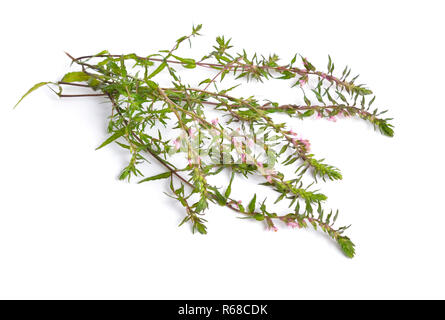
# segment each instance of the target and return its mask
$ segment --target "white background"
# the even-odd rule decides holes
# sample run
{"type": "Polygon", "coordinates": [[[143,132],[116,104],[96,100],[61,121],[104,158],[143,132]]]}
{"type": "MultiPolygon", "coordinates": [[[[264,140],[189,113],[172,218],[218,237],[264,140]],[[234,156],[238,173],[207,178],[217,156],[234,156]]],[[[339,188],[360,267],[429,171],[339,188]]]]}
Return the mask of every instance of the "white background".
{"type": "MultiPolygon", "coordinates": [[[[445,106],[442,99],[445,76],[443,34],[445,29],[443,1],[167,1],[78,1],[73,2],[51,1],[13,1],[2,3],[0,13],[1,156],[0,161],[0,298],[182,298],[262,298],[267,299],[330,298],[445,298],[445,281],[443,185],[443,147],[445,106]],[[110,107],[100,99],[59,100],[47,89],[40,89],[15,110],[11,108],[28,87],[39,81],[56,81],[69,69],[69,62],[63,51],[79,56],[107,49],[114,53],[136,52],[143,55],[171,47],[174,40],[190,31],[192,24],[203,23],[203,36],[195,40],[198,56],[208,49],[218,34],[232,37],[235,47],[290,57],[296,52],[304,54],[317,66],[324,67],[330,53],[339,69],[348,63],[377,95],[376,106],[388,108],[396,126],[394,139],[383,137],[361,120],[346,119],[333,123],[325,121],[289,121],[291,125],[311,139],[315,153],[342,169],[344,180],[323,186],[332,207],[341,209],[340,223],[353,223],[348,233],[357,245],[357,257],[346,259],[335,244],[318,231],[282,229],[276,233],[266,231],[261,224],[236,219],[234,213],[214,205],[208,213],[208,236],[192,235],[188,226],[177,228],[183,213],[176,203],[162,193],[168,189],[164,182],[140,185],[118,181],[116,177],[128,159],[125,153],[113,146],[97,151],[93,150],[106,138],[106,120],[110,107]]],[[[280,81],[286,92],[275,98],[289,103],[297,96],[280,81]]],[[[146,173],[159,173],[159,167],[155,166],[146,173]]],[[[252,194],[239,189],[246,200],[252,194]]]]}

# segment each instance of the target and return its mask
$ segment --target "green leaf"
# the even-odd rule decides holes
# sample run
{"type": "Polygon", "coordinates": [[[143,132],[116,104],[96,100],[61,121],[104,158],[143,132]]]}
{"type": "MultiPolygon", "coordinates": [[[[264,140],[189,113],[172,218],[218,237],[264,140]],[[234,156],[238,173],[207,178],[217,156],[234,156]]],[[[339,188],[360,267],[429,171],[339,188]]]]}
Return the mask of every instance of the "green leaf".
{"type": "Polygon", "coordinates": [[[390,125],[385,122],[381,122],[379,125],[380,130],[382,133],[383,134],[389,137],[393,137],[394,135],[394,131],[391,127],[390,125]]]}
{"type": "Polygon", "coordinates": [[[207,234],[206,227],[204,224],[197,222],[195,225],[195,226],[197,230],[200,234],[207,234]]]}
{"type": "Polygon", "coordinates": [[[302,114],[302,117],[308,117],[312,116],[315,112],[313,109],[310,109],[306,111],[302,114]]]}
{"type": "Polygon", "coordinates": [[[354,243],[347,237],[345,236],[341,236],[337,238],[337,241],[345,255],[350,258],[353,258],[355,254],[355,247],[354,243]]]}
{"type": "Polygon", "coordinates": [[[109,55],[109,54],[108,50],[104,50],[94,55],[94,56],[98,57],[97,56],[109,55]]]}
{"type": "Polygon", "coordinates": [[[218,204],[222,206],[226,205],[227,201],[226,197],[221,194],[216,188],[211,188],[214,192],[215,197],[218,204]]]}
{"type": "Polygon", "coordinates": [[[100,149],[105,146],[117,139],[124,135],[126,131],[126,127],[122,128],[117,131],[102,143],[100,146],[96,148],[96,150],[100,149]]]}
{"type": "Polygon", "coordinates": [[[167,65],[167,64],[165,61],[161,63],[148,77],[148,79],[151,79],[152,78],[163,70],[167,65]]]}
{"type": "Polygon", "coordinates": [[[285,69],[282,73],[281,71],[282,76],[280,77],[278,77],[278,79],[282,79],[285,80],[293,78],[297,75],[296,74],[286,70],[285,69]]]}
{"type": "Polygon", "coordinates": [[[256,199],[256,193],[251,200],[248,205],[248,211],[249,213],[253,213],[255,211],[256,199]]]}
{"type": "Polygon", "coordinates": [[[311,71],[315,71],[316,69],[306,58],[302,57],[301,57],[305,68],[307,69],[305,70],[311,71]]]}
{"type": "Polygon", "coordinates": [[[41,82],[36,84],[25,93],[16,104],[14,107],[15,109],[21,101],[28,95],[37,89],[41,87],[50,83],[52,82],[41,82]]]}
{"type": "Polygon", "coordinates": [[[90,75],[87,74],[83,72],[72,72],[65,74],[61,81],[64,82],[82,82],[87,81],[90,79],[90,75]]]}
{"type": "Polygon", "coordinates": [[[229,198],[229,197],[231,193],[231,188],[235,173],[236,172],[232,172],[231,178],[228,186],[225,192],[225,197],[226,199],[229,198]]]}
{"type": "Polygon", "coordinates": [[[338,96],[343,102],[347,103],[347,99],[346,98],[343,94],[338,91],[336,91],[336,92],[338,96]]]}
{"type": "Polygon", "coordinates": [[[200,82],[198,86],[201,86],[203,84],[212,82],[211,81],[211,79],[207,78],[209,79],[206,79],[200,82]]]}
{"type": "Polygon", "coordinates": [[[155,82],[147,79],[145,81],[150,88],[154,90],[157,90],[158,86],[159,85],[155,82]]]}
{"type": "Polygon", "coordinates": [[[321,95],[320,94],[320,93],[313,89],[310,90],[315,94],[318,101],[322,103],[324,103],[321,95]]]}
{"type": "Polygon", "coordinates": [[[191,69],[196,67],[196,61],[194,59],[188,58],[182,58],[178,56],[172,55],[172,56],[178,60],[184,64],[182,65],[186,68],[190,68],[191,69]]]}
{"type": "Polygon", "coordinates": [[[144,182],[156,180],[169,178],[171,176],[171,172],[169,171],[164,173],[163,173],[150,177],[141,180],[137,183],[139,184],[144,182]]]}
{"type": "Polygon", "coordinates": [[[263,215],[259,213],[257,214],[256,214],[252,217],[258,221],[263,221],[265,219],[264,215],[263,215]]]}
{"type": "Polygon", "coordinates": [[[198,213],[204,210],[208,207],[208,204],[206,198],[204,198],[204,197],[200,199],[197,203],[195,208],[197,213],[198,213]]]}

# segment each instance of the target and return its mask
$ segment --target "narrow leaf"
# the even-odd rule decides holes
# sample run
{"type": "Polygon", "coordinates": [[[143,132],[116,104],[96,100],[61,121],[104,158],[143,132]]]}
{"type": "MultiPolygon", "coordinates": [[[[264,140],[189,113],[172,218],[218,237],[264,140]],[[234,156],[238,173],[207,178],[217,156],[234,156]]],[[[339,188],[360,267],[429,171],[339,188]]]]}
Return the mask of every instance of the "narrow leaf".
{"type": "Polygon", "coordinates": [[[50,83],[52,82],[41,82],[36,84],[24,94],[16,104],[14,107],[15,109],[19,103],[28,95],[37,89],[41,87],[50,83]]]}
{"type": "Polygon", "coordinates": [[[117,131],[107,139],[98,147],[97,146],[96,150],[100,149],[105,146],[117,139],[124,135],[125,133],[125,129],[127,128],[121,128],[121,129],[117,131]]]}
{"type": "Polygon", "coordinates": [[[167,63],[166,62],[162,62],[148,77],[148,79],[151,79],[152,78],[163,70],[167,65],[167,63]]]}
{"type": "Polygon", "coordinates": [[[149,181],[164,179],[169,178],[171,176],[171,172],[169,171],[164,173],[163,173],[150,177],[143,179],[138,182],[138,184],[141,183],[149,181]]]}
{"type": "Polygon", "coordinates": [[[255,211],[256,197],[256,193],[251,200],[248,205],[248,209],[249,213],[253,213],[255,211]]]}

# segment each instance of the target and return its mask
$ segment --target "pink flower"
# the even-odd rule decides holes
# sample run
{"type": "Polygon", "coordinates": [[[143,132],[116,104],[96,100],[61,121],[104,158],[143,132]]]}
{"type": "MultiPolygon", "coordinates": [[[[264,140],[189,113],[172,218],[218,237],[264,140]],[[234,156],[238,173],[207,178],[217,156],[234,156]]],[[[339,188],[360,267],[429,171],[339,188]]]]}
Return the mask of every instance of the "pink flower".
{"type": "Polygon", "coordinates": [[[294,228],[300,227],[299,226],[299,224],[294,221],[291,221],[287,223],[288,226],[294,228]]]}
{"type": "Polygon", "coordinates": [[[278,230],[278,228],[274,226],[270,226],[269,229],[271,231],[277,232],[278,230]]]}
{"type": "Polygon", "coordinates": [[[253,148],[254,144],[254,141],[251,139],[247,139],[247,144],[249,148],[253,148]]]}
{"type": "Polygon", "coordinates": [[[243,153],[242,152],[241,157],[242,162],[246,162],[246,155],[247,154],[243,153]]]}
{"type": "Polygon", "coordinates": [[[214,118],[216,119],[211,120],[211,122],[215,127],[217,125],[219,121],[218,118],[214,118]]]}
{"type": "Polygon", "coordinates": [[[300,139],[299,142],[303,144],[305,147],[306,151],[309,151],[310,149],[310,142],[308,140],[304,139],[300,139]]]}
{"type": "Polygon", "coordinates": [[[175,139],[173,143],[174,145],[175,150],[179,150],[180,146],[179,138],[175,139]]]}
{"type": "Polygon", "coordinates": [[[188,163],[191,167],[192,164],[192,160],[190,159],[188,159],[188,163]]]}
{"type": "Polygon", "coordinates": [[[294,145],[297,145],[298,144],[298,140],[294,138],[291,139],[291,140],[294,145]]]}
{"type": "Polygon", "coordinates": [[[241,204],[242,204],[241,200],[237,201],[237,202],[233,204],[237,209],[240,209],[241,204]]]}
{"type": "Polygon", "coordinates": [[[297,132],[296,134],[293,130],[289,130],[288,133],[289,134],[295,136],[297,136],[297,132]]]}
{"type": "Polygon", "coordinates": [[[273,180],[271,176],[269,174],[267,177],[266,175],[266,179],[269,183],[273,183],[273,180]]]}
{"type": "Polygon", "coordinates": [[[190,128],[189,131],[189,136],[193,138],[194,137],[194,133],[196,132],[194,128],[190,128]]]}
{"type": "Polygon", "coordinates": [[[259,161],[257,163],[258,167],[262,167],[261,168],[263,167],[263,163],[259,161]]]}
{"type": "Polygon", "coordinates": [[[300,86],[304,86],[306,84],[307,80],[303,79],[301,79],[300,81],[299,79],[299,84],[300,86]]]}
{"type": "Polygon", "coordinates": [[[317,117],[315,118],[320,119],[322,118],[322,114],[319,110],[317,113],[317,117]]]}
{"type": "Polygon", "coordinates": [[[334,116],[330,116],[328,119],[328,121],[336,122],[337,120],[338,119],[334,116]]]}
{"type": "Polygon", "coordinates": [[[321,78],[326,79],[327,79],[327,75],[324,73],[322,73],[321,76],[321,78]]]}

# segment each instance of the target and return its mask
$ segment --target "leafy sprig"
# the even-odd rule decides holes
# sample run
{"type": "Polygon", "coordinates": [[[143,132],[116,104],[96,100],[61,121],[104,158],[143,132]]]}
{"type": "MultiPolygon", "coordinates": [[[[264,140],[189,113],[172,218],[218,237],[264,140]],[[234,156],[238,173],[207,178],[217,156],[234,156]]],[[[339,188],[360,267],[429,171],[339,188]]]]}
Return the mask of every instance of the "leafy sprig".
{"type": "Polygon", "coordinates": [[[58,82],[41,82],[32,87],[20,100],[36,89],[46,85],[61,97],[102,96],[111,102],[111,113],[108,125],[109,136],[97,149],[114,142],[130,153],[129,164],[120,172],[119,179],[127,180],[139,176],[139,183],[163,179],[170,179],[170,196],[178,201],[185,211],[185,216],[181,224],[191,223],[193,232],[207,233],[204,216],[211,202],[226,207],[247,218],[263,222],[268,229],[277,231],[277,222],[296,228],[306,228],[310,225],[326,233],[335,240],[348,258],[355,255],[354,243],[342,233],[349,227],[334,227],[339,212],[323,209],[327,196],[311,188],[319,179],[340,180],[342,176],[339,170],[310,152],[311,144],[283,123],[277,123],[271,116],[279,112],[302,120],[311,117],[324,118],[334,121],[340,117],[358,117],[370,123],[384,135],[393,136],[393,126],[388,122],[392,119],[382,117],[386,111],[371,108],[376,98],[364,84],[357,84],[358,76],[351,77],[351,69],[346,67],[340,75],[335,75],[335,64],[329,56],[326,71],[318,70],[306,57],[296,54],[287,64],[280,64],[276,54],[266,57],[256,54],[250,55],[244,50],[237,53],[232,52],[231,38],[217,37],[211,52],[199,60],[179,56],[177,51],[181,44],[200,34],[201,25],[194,26],[191,33],[177,39],[172,48],[144,57],[133,53],[117,55],[104,51],[97,54],[75,58],[68,54],[71,60],[80,70],[69,72],[58,82]],[[291,81],[291,86],[301,92],[305,105],[285,104],[269,100],[261,102],[253,96],[242,97],[232,94],[234,87],[218,89],[228,74],[233,78],[261,82],[274,79],[291,81]],[[254,194],[246,206],[232,195],[232,185],[239,176],[248,176],[260,175],[266,180],[262,184],[279,194],[275,202],[287,201],[291,212],[281,215],[254,194]],[[203,68],[214,70],[214,76],[202,80],[197,87],[183,82],[177,67],[190,69],[203,68]],[[157,161],[165,168],[164,172],[146,178],[139,168],[141,163],[148,162],[147,155],[157,161]],[[211,177],[230,171],[230,183],[223,189],[209,182],[211,177]],[[295,168],[293,177],[288,177],[274,167],[277,162],[295,168]],[[67,86],[92,89],[93,93],[65,94],[63,90],[67,86]],[[188,162],[184,165],[174,164],[173,155],[183,152],[188,162]],[[222,114],[225,120],[209,119],[206,112],[210,108],[222,114]],[[170,77],[170,85],[162,87],[157,79],[162,75],[170,77]],[[314,180],[308,185],[303,181],[310,171],[314,180]],[[176,138],[166,138],[165,134],[172,131],[179,133],[176,138]],[[254,149],[260,140],[263,153],[257,154],[254,149]]]}

